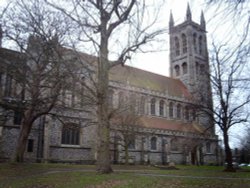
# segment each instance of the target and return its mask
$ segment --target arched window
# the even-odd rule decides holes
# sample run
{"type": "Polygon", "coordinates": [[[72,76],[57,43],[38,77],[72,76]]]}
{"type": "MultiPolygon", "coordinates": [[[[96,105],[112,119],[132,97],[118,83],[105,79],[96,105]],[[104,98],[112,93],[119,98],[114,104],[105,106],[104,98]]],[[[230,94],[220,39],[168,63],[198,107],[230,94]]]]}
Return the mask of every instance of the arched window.
{"type": "Polygon", "coordinates": [[[174,67],[175,71],[175,75],[178,76],[180,75],[180,69],[179,65],[177,65],[174,67]]]}
{"type": "Polygon", "coordinates": [[[199,63],[197,62],[195,62],[195,67],[196,75],[200,74],[199,73],[199,69],[200,71],[199,67],[199,63]]]}
{"type": "Polygon", "coordinates": [[[174,108],[173,102],[170,102],[169,105],[169,117],[172,118],[173,118],[174,114],[174,111],[173,106],[174,108]]]}
{"type": "Polygon", "coordinates": [[[140,114],[145,114],[145,98],[143,95],[140,100],[139,110],[140,114]]]}
{"type": "Polygon", "coordinates": [[[151,115],[155,115],[156,114],[155,111],[155,105],[156,101],[153,97],[153,99],[151,99],[151,115]]]}
{"type": "Polygon", "coordinates": [[[181,119],[181,105],[179,103],[177,106],[177,117],[176,115],[177,119],[181,119]]]}
{"type": "Polygon", "coordinates": [[[189,107],[187,105],[185,108],[185,119],[188,120],[189,120],[189,107]]]}
{"type": "Polygon", "coordinates": [[[197,36],[195,32],[193,35],[193,45],[195,53],[197,53],[197,36]]]}
{"type": "Polygon", "coordinates": [[[187,74],[187,63],[185,61],[182,65],[182,68],[183,74],[187,74]]]}
{"type": "Polygon", "coordinates": [[[80,107],[84,107],[84,98],[85,100],[84,96],[85,88],[86,81],[85,77],[82,77],[80,81],[80,107]]]}
{"type": "Polygon", "coordinates": [[[171,151],[179,151],[179,144],[177,139],[175,138],[171,140],[170,145],[171,143],[170,147],[171,151]]]}
{"type": "Polygon", "coordinates": [[[196,110],[194,108],[192,111],[192,120],[195,121],[196,119],[197,113],[196,115],[196,110]]]}
{"type": "Polygon", "coordinates": [[[201,54],[202,56],[203,51],[202,46],[203,48],[202,43],[202,36],[199,36],[199,54],[201,54]]]}
{"type": "Polygon", "coordinates": [[[134,114],[136,111],[136,106],[137,102],[135,101],[137,101],[136,97],[136,93],[135,95],[134,93],[130,95],[129,106],[129,110],[130,108],[131,112],[129,112],[134,114]]]}
{"type": "Polygon", "coordinates": [[[165,104],[163,100],[161,100],[159,106],[159,112],[160,116],[164,116],[164,106],[165,104]]]}
{"type": "Polygon", "coordinates": [[[62,132],[62,138],[61,142],[62,144],[75,145],[79,145],[80,131],[80,127],[78,125],[71,123],[63,125],[62,132]]]}
{"type": "Polygon", "coordinates": [[[151,150],[157,150],[157,138],[156,137],[152,137],[151,140],[151,150]]]}
{"type": "Polygon", "coordinates": [[[175,52],[176,56],[179,56],[180,54],[180,45],[178,37],[175,37],[175,52]]]}
{"type": "Polygon", "coordinates": [[[4,96],[9,97],[11,96],[13,87],[13,76],[9,74],[6,75],[5,87],[4,96]]]}
{"type": "Polygon", "coordinates": [[[123,92],[119,92],[118,97],[118,106],[121,107],[123,106],[125,101],[123,100],[125,100],[124,95],[124,93],[123,92]]]}
{"type": "Polygon", "coordinates": [[[71,107],[75,107],[76,99],[76,84],[75,80],[73,80],[71,86],[71,107]]]}
{"type": "Polygon", "coordinates": [[[205,74],[205,66],[206,65],[202,64],[200,66],[200,73],[201,75],[205,74]]]}
{"type": "Polygon", "coordinates": [[[187,53],[187,39],[185,34],[182,34],[182,48],[183,54],[187,53]]]}
{"type": "Polygon", "coordinates": [[[206,144],[206,151],[207,153],[211,153],[211,145],[208,141],[206,144]]]}
{"type": "Polygon", "coordinates": [[[112,90],[108,90],[108,104],[111,109],[113,106],[113,99],[114,91],[112,90]]]}
{"type": "Polygon", "coordinates": [[[128,149],[135,149],[135,136],[133,135],[128,135],[128,137],[124,139],[127,139],[127,145],[128,149]]]}

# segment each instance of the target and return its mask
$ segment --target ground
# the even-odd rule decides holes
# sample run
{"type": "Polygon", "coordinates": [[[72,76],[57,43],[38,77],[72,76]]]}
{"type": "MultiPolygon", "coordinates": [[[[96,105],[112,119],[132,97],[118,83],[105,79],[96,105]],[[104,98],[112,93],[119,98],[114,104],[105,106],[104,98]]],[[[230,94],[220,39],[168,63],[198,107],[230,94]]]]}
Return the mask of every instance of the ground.
{"type": "Polygon", "coordinates": [[[197,166],[177,166],[179,170],[169,170],[148,166],[123,166],[117,165],[113,166],[114,173],[110,175],[104,175],[96,174],[95,170],[95,166],[62,164],[14,164],[0,163],[0,188],[78,188],[154,188],[160,188],[164,187],[173,188],[196,188],[200,187],[205,188],[250,188],[250,168],[246,168],[239,170],[235,173],[229,173],[223,172],[223,167],[205,166],[195,167],[197,166]]]}

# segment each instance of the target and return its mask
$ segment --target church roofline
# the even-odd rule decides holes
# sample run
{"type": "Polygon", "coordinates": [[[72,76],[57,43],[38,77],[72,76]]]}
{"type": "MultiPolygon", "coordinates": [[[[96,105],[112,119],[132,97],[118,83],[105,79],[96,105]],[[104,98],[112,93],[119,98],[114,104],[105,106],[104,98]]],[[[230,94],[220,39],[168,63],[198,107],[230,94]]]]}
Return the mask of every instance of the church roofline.
{"type": "Polygon", "coordinates": [[[182,30],[180,29],[184,28],[188,26],[191,26],[198,30],[202,32],[207,32],[203,27],[202,29],[201,25],[195,22],[191,21],[186,21],[182,22],[182,23],[172,27],[169,31],[170,34],[176,32],[178,30],[182,30]]]}
{"type": "Polygon", "coordinates": [[[192,99],[192,96],[183,82],[179,79],[174,78],[165,76],[147,71],[129,66],[124,65],[126,66],[116,66],[112,68],[109,74],[110,76],[110,81],[118,82],[140,88],[148,89],[154,91],[165,93],[167,92],[168,95],[188,100],[192,99]]]}

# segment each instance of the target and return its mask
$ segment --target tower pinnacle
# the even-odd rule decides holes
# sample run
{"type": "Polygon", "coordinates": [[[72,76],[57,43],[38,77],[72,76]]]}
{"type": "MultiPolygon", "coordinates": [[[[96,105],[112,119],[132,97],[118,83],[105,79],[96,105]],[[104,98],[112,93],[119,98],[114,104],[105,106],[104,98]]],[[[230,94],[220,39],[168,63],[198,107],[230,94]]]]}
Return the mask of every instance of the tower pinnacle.
{"type": "Polygon", "coordinates": [[[192,21],[192,16],[190,8],[189,3],[187,5],[186,18],[187,21],[192,21]]]}
{"type": "Polygon", "coordinates": [[[2,47],[2,42],[3,34],[2,25],[0,23],[0,47],[2,47]]]}
{"type": "Polygon", "coordinates": [[[172,11],[170,11],[170,15],[169,24],[169,29],[171,29],[174,25],[174,21],[172,13],[172,11]]]}
{"type": "Polygon", "coordinates": [[[205,31],[206,29],[206,24],[204,16],[203,11],[201,11],[200,21],[200,25],[205,31]]]}

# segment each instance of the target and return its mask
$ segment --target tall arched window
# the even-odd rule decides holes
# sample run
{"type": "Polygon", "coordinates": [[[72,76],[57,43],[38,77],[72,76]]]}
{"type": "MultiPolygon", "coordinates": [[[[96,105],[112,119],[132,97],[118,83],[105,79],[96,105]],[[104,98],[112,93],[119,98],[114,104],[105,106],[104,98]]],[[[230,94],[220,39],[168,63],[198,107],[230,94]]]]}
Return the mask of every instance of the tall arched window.
{"type": "Polygon", "coordinates": [[[151,150],[157,150],[157,138],[156,137],[152,137],[151,140],[151,144],[150,142],[151,146],[151,150]]]}
{"type": "Polygon", "coordinates": [[[173,138],[170,142],[170,147],[171,151],[179,151],[179,143],[177,138],[173,138]]]}
{"type": "Polygon", "coordinates": [[[10,97],[12,92],[13,86],[13,76],[9,74],[6,75],[5,87],[4,96],[9,97],[10,97]]]}
{"type": "Polygon", "coordinates": [[[207,153],[211,153],[211,145],[208,141],[206,144],[206,151],[207,153]]]}
{"type": "Polygon", "coordinates": [[[76,84],[75,80],[73,80],[71,86],[71,107],[75,107],[76,99],[76,84]]]}
{"type": "Polygon", "coordinates": [[[197,113],[196,115],[196,110],[194,108],[192,111],[192,120],[195,121],[196,119],[197,113]]]}
{"type": "Polygon", "coordinates": [[[169,117],[172,118],[173,118],[174,114],[174,108],[173,110],[174,107],[173,102],[170,102],[169,105],[169,117]]]}
{"type": "Polygon", "coordinates": [[[181,113],[182,109],[181,111],[181,106],[182,105],[178,104],[176,109],[177,111],[177,116],[176,114],[177,119],[181,119],[181,113]]]}
{"type": "Polygon", "coordinates": [[[164,116],[164,106],[165,104],[163,100],[161,100],[159,106],[159,112],[160,116],[164,116]]]}
{"type": "Polygon", "coordinates": [[[136,144],[135,143],[135,135],[131,134],[133,135],[128,135],[127,138],[124,139],[127,139],[127,145],[128,149],[135,149],[136,144]]]}
{"type": "Polygon", "coordinates": [[[80,127],[78,125],[71,123],[67,124],[64,124],[62,130],[62,138],[61,142],[62,144],[75,145],[79,145],[80,131],[80,127]]]}
{"type": "Polygon", "coordinates": [[[119,107],[122,107],[123,106],[125,101],[123,100],[125,100],[124,95],[124,93],[123,92],[119,92],[118,97],[118,103],[119,107]]]}
{"type": "Polygon", "coordinates": [[[111,109],[113,106],[113,99],[114,91],[112,90],[108,90],[108,104],[111,109]]]}
{"type": "Polygon", "coordinates": [[[203,49],[202,46],[203,48],[202,43],[202,36],[199,36],[199,54],[203,55],[201,54],[203,53],[203,49]]]}
{"type": "Polygon", "coordinates": [[[199,75],[200,72],[198,71],[200,71],[199,64],[198,62],[195,62],[195,69],[196,75],[199,75]]]}
{"type": "Polygon", "coordinates": [[[180,45],[178,37],[175,37],[174,41],[175,39],[175,55],[178,56],[180,55],[180,45]]]}
{"type": "Polygon", "coordinates": [[[140,100],[140,104],[139,108],[140,114],[145,114],[145,98],[143,95],[140,100]]]}
{"type": "Polygon", "coordinates": [[[134,93],[130,95],[130,101],[129,99],[130,103],[129,101],[130,105],[129,103],[129,108],[131,111],[131,113],[135,113],[136,111],[136,106],[137,102],[135,101],[137,101],[136,97],[136,93],[135,95],[134,93]]]}
{"type": "Polygon", "coordinates": [[[185,108],[185,119],[188,120],[189,120],[189,107],[187,105],[185,108]]]}
{"type": "Polygon", "coordinates": [[[201,75],[205,74],[205,66],[206,65],[202,64],[200,66],[200,73],[201,75]]]}
{"type": "Polygon", "coordinates": [[[193,35],[193,45],[195,53],[197,53],[197,34],[195,32],[193,35]]]}
{"type": "Polygon", "coordinates": [[[155,105],[156,101],[154,97],[152,100],[151,98],[151,115],[155,115],[156,114],[155,111],[156,113],[155,109],[155,105]]]}
{"type": "Polygon", "coordinates": [[[85,88],[86,81],[85,77],[82,77],[80,81],[80,97],[79,95],[80,99],[80,107],[84,107],[84,98],[85,100],[84,96],[85,88]]]}
{"type": "Polygon", "coordinates": [[[175,75],[178,76],[180,75],[180,69],[179,65],[175,65],[174,70],[175,68],[175,75]]]}
{"type": "Polygon", "coordinates": [[[182,68],[183,74],[187,74],[187,63],[185,61],[182,65],[182,68]]]}
{"type": "Polygon", "coordinates": [[[187,39],[185,34],[182,34],[182,50],[184,54],[187,53],[187,39]]]}

